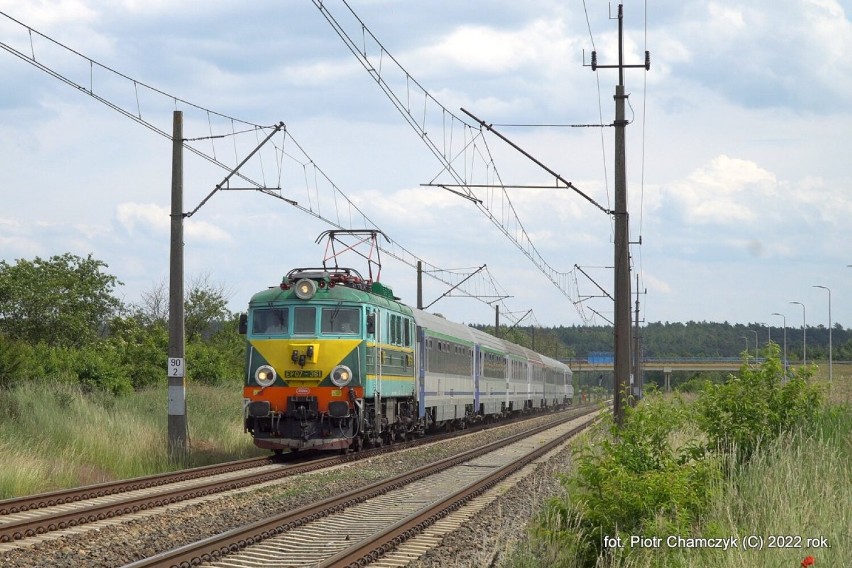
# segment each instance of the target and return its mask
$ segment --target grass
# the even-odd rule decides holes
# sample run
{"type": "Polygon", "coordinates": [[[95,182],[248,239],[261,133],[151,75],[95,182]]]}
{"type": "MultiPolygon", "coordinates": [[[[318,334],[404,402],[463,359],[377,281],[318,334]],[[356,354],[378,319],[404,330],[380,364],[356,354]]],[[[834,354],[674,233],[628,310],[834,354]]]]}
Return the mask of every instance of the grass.
{"type": "Polygon", "coordinates": [[[823,385],[826,389],[827,397],[828,401],[834,404],[852,404],[852,362],[846,361],[839,362],[834,360],[830,374],[828,361],[821,360],[814,363],[815,368],[814,379],[823,385]]]}
{"type": "MultiPolygon", "coordinates": [[[[686,568],[799,567],[806,556],[813,556],[816,566],[852,566],[852,418],[852,406],[832,406],[820,416],[815,433],[805,436],[800,433],[784,434],[771,445],[759,449],[748,465],[720,482],[715,500],[699,526],[695,527],[693,537],[737,537],[740,544],[747,535],[764,536],[764,550],[672,548],[623,549],[617,558],[599,558],[598,566],[611,568],[681,567],[686,568]],[[790,535],[801,539],[801,548],[767,548],[770,535],[790,535]],[[825,539],[830,548],[808,545],[808,538],[825,539]]],[[[541,566],[568,568],[580,565],[561,549],[565,541],[547,541],[547,536],[569,527],[556,526],[564,520],[554,516],[540,518],[538,534],[543,537],[526,542],[523,549],[516,550],[507,566],[514,568],[529,568],[541,566]]]]}
{"type": "MultiPolygon", "coordinates": [[[[0,498],[4,498],[157,473],[177,469],[168,459],[167,442],[167,390],[165,386],[118,397],[102,393],[85,394],[78,387],[63,383],[24,383],[11,390],[0,390],[0,451],[4,457],[4,466],[0,470],[0,498]]],[[[223,388],[189,384],[187,391],[190,446],[189,467],[266,454],[253,446],[249,436],[243,432],[241,420],[241,391],[238,384],[223,388]]]]}
{"type": "Polygon", "coordinates": [[[801,537],[801,548],[765,548],[761,550],[694,550],[642,551],[634,561],[624,562],[621,566],[669,566],[725,568],[746,566],[757,567],[799,566],[806,556],[813,556],[817,566],[852,566],[852,433],[852,409],[846,407],[824,415],[819,433],[807,437],[797,433],[784,435],[770,446],[759,451],[750,464],[725,482],[721,488],[721,497],[715,504],[699,532],[709,536],[732,536],[743,538],[749,535],[760,535],[768,539],[771,535],[790,535],[796,538],[790,544],[798,544],[801,537]],[[830,548],[808,546],[808,538],[824,538],[830,548]]]}

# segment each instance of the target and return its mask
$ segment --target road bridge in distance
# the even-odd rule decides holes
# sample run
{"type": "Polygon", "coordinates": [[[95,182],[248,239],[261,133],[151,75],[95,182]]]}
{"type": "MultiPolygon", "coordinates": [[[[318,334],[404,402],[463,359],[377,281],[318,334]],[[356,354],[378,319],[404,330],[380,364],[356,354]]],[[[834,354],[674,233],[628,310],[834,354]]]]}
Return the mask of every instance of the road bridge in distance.
{"type": "MultiPolygon", "coordinates": [[[[679,371],[737,371],[743,366],[743,358],[733,357],[731,358],[663,358],[657,359],[653,358],[643,359],[642,365],[643,371],[660,371],[668,373],[679,371]]],[[[584,359],[570,359],[562,361],[570,366],[572,372],[612,372],[614,367],[613,361],[600,361],[590,362],[584,359]]],[[[756,360],[750,357],[749,364],[759,364],[763,362],[762,358],[756,360]]]]}
{"type": "MultiPolygon", "coordinates": [[[[707,371],[732,372],[739,370],[743,364],[743,359],[738,357],[722,358],[652,358],[642,359],[642,372],[659,371],[664,372],[664,380],[663,389],[668,393],[671,389],[671,374],[676,371],[689,372],[707,371]]],[[[570,367],[573,372],[609,373],[614,371],[614,362],[607,357],[596,357],[588,359],[575,359],[564,361],[570,367]]],[[[749,358],[749,364],[760,364],[765,360],[749,358]]]]}

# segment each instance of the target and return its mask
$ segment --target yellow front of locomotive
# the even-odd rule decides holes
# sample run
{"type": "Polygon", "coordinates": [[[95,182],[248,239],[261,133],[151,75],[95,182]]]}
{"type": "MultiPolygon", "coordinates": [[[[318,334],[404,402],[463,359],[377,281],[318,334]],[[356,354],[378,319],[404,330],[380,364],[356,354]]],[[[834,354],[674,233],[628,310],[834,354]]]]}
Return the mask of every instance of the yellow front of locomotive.
{"type": "Polygon", "coordinates": [[[247,342],[247,371],[244,387],[244,410],[245,430],[251,433],[256,446],[278,452],[306,449],[341,450],[348,448],[359,433],[360,420],[359,405],[363,397],[364,371],[366,362],[364,292],[333,284],[323,272],[305,272],[294,276],[291,283],[256,294],[251,300],[245,323],[247,342]]]}

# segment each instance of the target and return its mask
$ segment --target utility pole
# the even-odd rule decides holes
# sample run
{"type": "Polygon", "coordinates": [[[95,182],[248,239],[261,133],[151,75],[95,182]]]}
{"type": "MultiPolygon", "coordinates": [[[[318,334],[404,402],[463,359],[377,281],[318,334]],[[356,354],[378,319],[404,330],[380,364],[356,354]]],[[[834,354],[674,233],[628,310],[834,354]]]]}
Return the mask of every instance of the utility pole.
{"type": "Polygon", "coordinates": [[[422,278],[422,261],[418,260],[416,265],[417,273],[417,310],[423,310],[423,301],[422,278]]]}
{"type": "Polygon", "coordinates": [[[183,258],[184,254],[183,231],[183,160],[182,111],[173,111],[173,141],[171,203],[170,283],[169,292],[169,330],[168,367],[168,452],[171,461],[185,464],[188,459],[188,437],[186,403],[185,364],[184,282],[183,258]]]}
{"type": "Polygon", "coordinates": [[[631,293],[629,255],[629,224],[626,176],[625,119],[625,105],[624,68],[640,67],[650,68],[649,52],[645,52],[645,65],[624,65],[623,60],[623,4],[618,5],[618,65],[597,65],[596,52],[592,52],[591,66],[593,71],[599,68],[617,68],[619,73],[619,81],[614,94],[615,106],[615,170],[614,175],[615,195],[614,278],[614,346],[615,352],[614,371],[614,397],[613,412],[617,424],[622,425],[624,417],[625,403],[624,397],[629,395],[631,383],[631,318],[630,309],[631,293]]]}
{"type": "Polygon", "coordinates": [[[499,330],[500,322],[500,318],[499,303],[495,303],[495,331],[494,336],[499,338],[500,334],[500,328],[499,330]]]}
{"type": "Polygon", "coordinates": [[[643,395],[643,378],[641,366],[641,355],[640,344],[639,325],[640,321],[639,316],[639,277],[638,273],[635,275],[636,281],[635,321],[634,333],[633,337],[634,343],[634,352],[633,357],[634,369],[633,373],[635,385],[634,392],[635,400],[641,399],[643,395]]]}

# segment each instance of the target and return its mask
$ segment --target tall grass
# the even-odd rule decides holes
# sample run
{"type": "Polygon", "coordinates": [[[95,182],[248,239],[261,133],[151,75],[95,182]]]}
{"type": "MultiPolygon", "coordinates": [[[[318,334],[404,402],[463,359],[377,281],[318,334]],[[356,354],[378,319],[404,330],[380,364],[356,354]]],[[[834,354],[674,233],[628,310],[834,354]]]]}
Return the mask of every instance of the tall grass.
{"type": "MultiPolygon", "coordinates": [[[[665,547],[636,549],[623,548],[611,557],[599,557],[597,566],[613,568],[681,567],[686,568],[799,567],[806,556],[813,556],[816,567],[852,566],[852,406],[830,407],[820,414],[810,434],[804,435],[799,431],[784,434],[767,446],[759,447],[747,464],[729,469],[732,473],[708,490],[718,496],[689,536],[711,538],[736,537],[741,547],[743,538],[749,535],[762,535],[766,547],[770,535],[801,537],[801,548],[780,548],[756,550],[731,549],[727,550],[665,547]],[[830,548],[807,546],[807,539],[824,537],[830,548]]],[[[565,540],[566,531],[578,530],[582,525],[577,518],[546,514],[541,518],[534,538],[505,565],[516,568],[549,567],[571,568],[584,565],[572,558],[565,540]]]]}
{"type": "Polygon", "coordinates": [[[706,536],[732,536],[742,538],[748,535],[759,535],[767,538],[771,535],[788,535],[801,539],[801,548],[765,548],[761,550],[692,550],[644,551],[622,566],[668,566],[730,568],[743,566],[772,568],[788,566],[797,568],[806,556],[813,556],[816,566],[852,566],[852,430],[852,407],[830,409],[820,416],[817,433],[805,436],[798,432],[783,435],[767,447],[759,450],[748,465],[722,483],[720,496],[698,530],[706,536]],[[808,546],[807,539],[824,537],[831,548],[808,546]]]}
{"type": "MultiPolygon", "coordinates": [[[[3,456],[3,466],[0,470],[0,498],[157,473],[174,469],[175,465],[169,462],[167,443],[167,390],[165,386],[142,391],[118,398],[106,393],[86,393],[70,383],[21,383],[11,390],[0,390],[0,452],[3,456]]],[[[194,466],[264,454],[252,446],[249,436],[243,433],[241,419],[241,392],[239,386],[217,387],[190,385],[187,390],[191,453],[189,465],[194,466]]]]}

